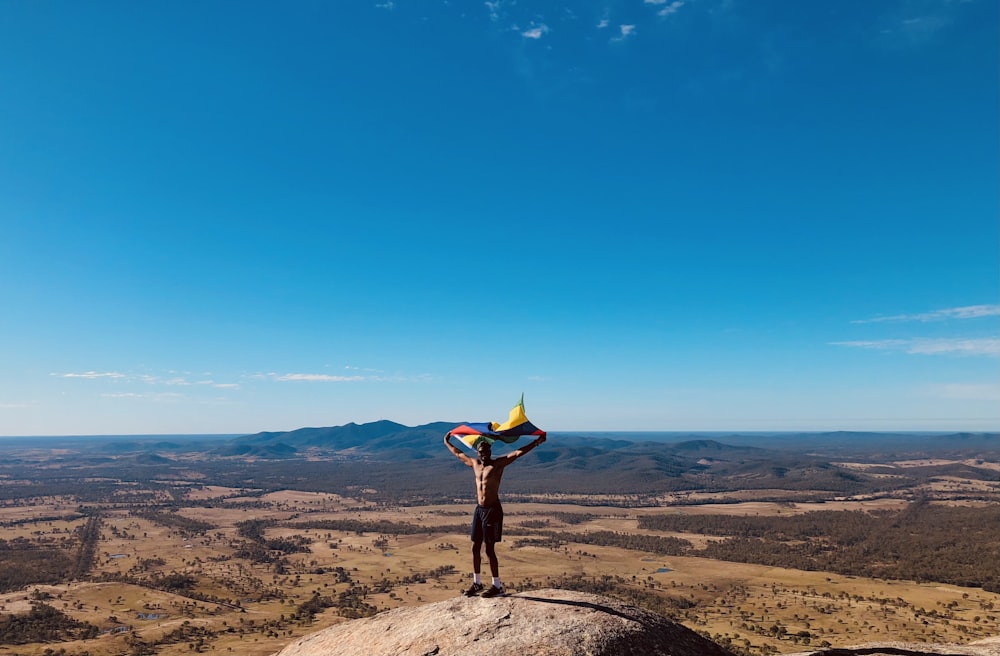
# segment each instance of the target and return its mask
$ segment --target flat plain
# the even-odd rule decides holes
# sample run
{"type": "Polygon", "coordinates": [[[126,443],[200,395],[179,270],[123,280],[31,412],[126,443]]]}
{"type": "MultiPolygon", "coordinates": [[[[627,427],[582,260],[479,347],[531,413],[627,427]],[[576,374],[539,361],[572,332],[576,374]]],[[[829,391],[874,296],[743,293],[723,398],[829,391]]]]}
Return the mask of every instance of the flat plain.
{"type": "MultiPolygon", "coordinates": [[[[420,501],[348,478],[320,492],[312,479],[294,485],[283,461],[279,475],[268,461],[257,458],[212,458],[196,452],[145,445],[81,463],[80,452],[7,449],[0,467],[0,654],[100,656],[208,652],[266,656],[295,639],[333,624],[400,606],[433,602],[457,595],[471,580],[468,527],[473,503],[472,477],[461,467],[463,487],[420,501]]],[[[662,492],[572,494],[535,489],[532,477],[508,471],[505,534],[500,546],[501,576],[510,592],[561,586],[612,595],[662,612],[743,654],[788,653],[875,641],[959,643],[1000,635],[1000,595],[993,572],[1000,557],[1000,530],[990,529],[1000,501],[1000,458],[979,448],[971,457],[855,461],[837,469],[892,477],[916,470],[924,473],[901,486],[842,495],[822,490],[738,487],[662,492]],[[952,534],[912,543],[897,536],[918,534],[930,524],[952,534]],[[861,543],[870,560],[837,557],[861,543]],[[970,526],[941,525],[941,514],[970,526]],[[969,546],[957,538],[980,534],[969,546]]],[[[311,461],[323,465],[323,455],[310,454],[311,461]]]]}

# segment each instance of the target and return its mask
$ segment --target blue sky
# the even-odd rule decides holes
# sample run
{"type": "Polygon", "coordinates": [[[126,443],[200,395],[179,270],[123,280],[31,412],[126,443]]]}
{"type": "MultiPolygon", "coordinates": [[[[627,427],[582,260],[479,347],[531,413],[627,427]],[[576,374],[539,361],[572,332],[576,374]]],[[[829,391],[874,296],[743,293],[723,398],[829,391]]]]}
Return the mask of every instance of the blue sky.
{"type": "Polygon", "coordinates": [[[999,430],[1000,421],[1000,214],[998,210],[998,7],[993,0],[897,0],[824,3],[768,0],[624,0],[612,2],[345,2],[0,2],[0,435],[238,433],[389,419],[403,423],[502,420],[523,391],[531,421],[549,430],[999,430]]]}

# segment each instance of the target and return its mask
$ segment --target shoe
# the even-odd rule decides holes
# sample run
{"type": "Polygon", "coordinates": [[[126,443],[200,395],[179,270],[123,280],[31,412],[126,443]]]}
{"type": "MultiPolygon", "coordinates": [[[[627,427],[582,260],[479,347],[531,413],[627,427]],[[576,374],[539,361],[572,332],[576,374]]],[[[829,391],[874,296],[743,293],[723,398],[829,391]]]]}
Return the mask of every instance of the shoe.
{"type": "Polygon", "coordinates": [[[473,583],[463,594],[468,597],[476,596],[483,592],[484,588],[484,585],[480,583],[473,583]]]}
{"type": "Polygon", "coordinates": [[[484,598],[489,598],[505,596],[505,591],[503,588],[499,588],[495,586],[489,586],[491,587],[480,595],[480,596],[484,598]]]}

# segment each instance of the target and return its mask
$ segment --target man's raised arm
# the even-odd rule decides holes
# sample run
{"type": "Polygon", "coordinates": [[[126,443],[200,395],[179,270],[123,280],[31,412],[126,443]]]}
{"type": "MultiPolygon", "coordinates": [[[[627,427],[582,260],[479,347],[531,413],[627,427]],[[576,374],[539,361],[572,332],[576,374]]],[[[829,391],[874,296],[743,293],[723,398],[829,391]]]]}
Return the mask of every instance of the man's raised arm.
{"type": "Polygon", "coordinates": [[[458,458],[465,464],[470,467],[474,466],[474,460],[463,452],[450,441],[451,437],[452,437],[450,433],[444,435],[444,442],[447,448],[458,458]]]}
{"type": "Polygon", "coordinates": [[[541,435],[530,443],[521,448],[506,454],[496,460],[502,460],[506,461],[505,464],[509,464],[518,458],[524,455],[546,441],[546,435],[541,435]]]}

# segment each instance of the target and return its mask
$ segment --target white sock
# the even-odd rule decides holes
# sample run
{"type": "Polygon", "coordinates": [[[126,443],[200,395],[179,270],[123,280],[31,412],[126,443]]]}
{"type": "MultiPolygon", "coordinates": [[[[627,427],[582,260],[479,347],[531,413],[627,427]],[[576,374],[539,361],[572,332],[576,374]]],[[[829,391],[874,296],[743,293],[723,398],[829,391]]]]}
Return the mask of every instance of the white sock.
{"type": "Polygon", "coordinates": [[[474,573],[474,584],[481,584],[482,582],[480,573],[474,573]]]}
{"type": "Polygon", "coordinates": [[[497,577],[492,577],[492,584],[495,588],[502,589],[502,584],[499,578],[497,577]]]}

